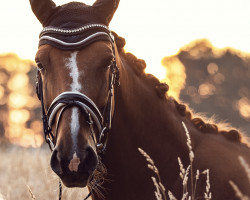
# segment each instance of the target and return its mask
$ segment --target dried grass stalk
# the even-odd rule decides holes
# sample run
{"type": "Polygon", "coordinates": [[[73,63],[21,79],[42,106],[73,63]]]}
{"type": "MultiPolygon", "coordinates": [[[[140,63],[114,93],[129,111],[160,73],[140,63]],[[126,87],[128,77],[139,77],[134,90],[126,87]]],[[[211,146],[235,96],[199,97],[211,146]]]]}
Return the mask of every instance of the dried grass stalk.
{"type": "Polygon", "coordinates": [[[250,198],[242,193],[238,187],[234,182],[230,180],[229,183],[235,192],[236,197],[237,197],[242,200],[250,200],[250,198]]]}
{"type": "Polygon", "coordinates": [[[246,173],[250,183],[250,168],[248,164],[245,159],[241,156],[238,157],[238,158],[240,162],[240,163],[244,169],[246,173]]]}
{"type": "Polygon", "coordinates": [[[28,184],[27,186],[28,190],[31,196],[31,199],[33,200],[37,199],[36,198],[31,189],[28,184]]]}
{"type": "MultiPolygon", "coordinates": [[[[195,179],[195,183],[194,184],[193,169],[193,162],[195,157],[193,152],[190,134],[185,123],[183,121],[182,123],[183,127],[187,137],[187,144],[189,152],[189,154],[190,166],[189,164],[185,170],[185,168],[182,162],[180,157],[178,157],[178,162],[180,169],[180,173],[179,173],[181,180],[182,178],[183,191],[183,195],[181,199],[182,200],[195,200],[196,189],[197,183],[201,175],[206,175],[206,190],[204,193],[204,199],[206,200],[210,200],[212,199],[212,195],[210,191],[209,171],[208,169],[202,172],[201,174],[199,170],[196,171],[195,179]],[[191,188],[191,195],[189,194],[188,189],[189,178],[190,176],[191,188]]],[[[145,151],[140,148],[138,148],[139,152],[145,157],[148,163],[147,165],[149,169],[153,171],[157,176],[157,178],[153,177],[151,177],[153,182],[156,189],[155,194],[157,200],[167,200],[165,187],[162,185],[161,180],[159,173],[159,171],[155,165],[154,161],[153,160],[145,151]]],[[[169,192],[168,190],[168,198],[171,200],[177,200],[177,199],[170,190],[169,192]]]]}
{"type": "Polygon", "coordinates": [[[143,149],[139,148],[138,147],[138,151],[145,157],[147,162],[148,162],[148,168],[153,171],[156,175],[157,178],[153,177],[151,177],[153,182],[156,189],[155,194],[157,200],[167,200],[166,194],[165,192],[166,190],[161,181],[158,168],[156,167],[154,162],[153,160],[143,149]]]}

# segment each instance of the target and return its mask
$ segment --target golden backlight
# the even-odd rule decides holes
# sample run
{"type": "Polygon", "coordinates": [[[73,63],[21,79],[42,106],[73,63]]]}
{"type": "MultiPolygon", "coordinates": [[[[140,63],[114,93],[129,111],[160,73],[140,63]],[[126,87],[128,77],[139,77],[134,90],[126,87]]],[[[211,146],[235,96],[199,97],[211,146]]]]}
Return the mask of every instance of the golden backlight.
{"type": "Polygon", "coordinates": [[[26,147],[32,146],[33,147],[39,147],[43,143],[43,139],[41,133],[42,128],[40,123],[42,122],[31,119],[33,114],[31,110],[35,108],[39,105],[33,94],[33,89],[30,88],[29,82],[29,78],[27,74],[31,69],[31,61],[23,60],[14,55],[3,55],[1,57],[1,71],[0,76],[4,78],[2,80],[1,78],[0,97],[1,104],[7,107],[1,111],[2,121],[4,125],[6,139],[12,143],[26,147]],[[29,128],[27,125],[28,121],[30,121],[29,128]]]}
{"type": "MultiPolygon", "coordinates": [[[[250,52],[250,26],[248,26],[250,19],[249,11],[250,7],[250,0],[180,0],[176,1],[166,0],[142,1],[144,0],[121,0],[120,5],[110,25],[111,29],[116,31],[120,35],[126,39],[126,51],[131,52],[139,58],[144,59],[147,64],[146,72],[151,73],[157,77],[162,81],[168,83],[170,87],[168,94],[178,99],[181,89],[185,87],[186,78],[185,67],[175,55],[181,47],[198,38],[207,38],[217,47],[225,47],[229,46],[246,52],[250,52]]],[[[4,121],[5,135],[12,143],[27,147],[29,146],[38,147],[43,143],[42,128],[41,120],[33,120],[34,114],[31,110],[41,106],[34,95],[34,86],[29,86],[29,78],[27,74],[31,69],[30,61],[23,60],[15,56],[0,56],[1,68],[5,70],[0,72],[0,106],[6,106],[6,110],[1,110],[1,120],[4,121]]],[[[37,49],[39,32],[41,31],[42,27],[32,12],[28,1],[22,1],[18,0],[10,1],[0,1],[0,23],[1,27],[0,38],[0,54],[9,52],[13,52],[25,59],[34,59],[37,49]]],[[[190,87],[188,91],[195,101],[199,101],[196,95],[205,96],[213,95],[216,89],[214,85],[205,83],[200,85],[198,89],[190,87]]],[[[235,107],[245,119],[250,120],[250,102],[248,98],[243,97],[235,103],[235,107]]],[[[216,84],[222,84],[225,78],[224,75],[218,72],[218,66],[214,63],[210,63],[207,67],[208,73],[212,75],[216,84]]],[[[58,5],[69,2],[71,0],[55,0],[54,2],[58,5]]],[[[92,4],[96,0],[82,0],[88,4],[92,4]]],[[[196,52],[192,52],[195,56],[196,52]]]]}
{"type": "MultiPolygon", "coordinates": [[[[176,54],[182,46],[196,39],[203,38],[207,38],[217,47],[223,47],[230,46],[243,51],[250,52],[250,27],[245,25],[250,21],[249,9],[250,5],[250,0],[219,0],[206,0],[202,1],[198,0],[181,0],[177,1],[163,0],[148,1],[136,0],[121,0],[119,7],[110,25],[111,29],[116,31],[120,35],[126,38],[126,50],[135,54],[138,58],[145,59],[147,66],[146,72],[153,74],[163,81],[165,79],[166,69],[162,67],[161,62],[163,57],[176,54]]],[[[0,1],[0,22],[2,28],[0,34],[0,52],[14,52],[23,58],[34,59],[37,50],[38,36],[42,28],[39,22],[32,12],[28,1],[26,2],[15,0],[15,2],[11,1],[0,1]]],[[[53,0],[58,5],[70,2],[72,0],[53,0]]],[[[96,0],[80,0],[83,2],[90,5],[96,0]]]]}

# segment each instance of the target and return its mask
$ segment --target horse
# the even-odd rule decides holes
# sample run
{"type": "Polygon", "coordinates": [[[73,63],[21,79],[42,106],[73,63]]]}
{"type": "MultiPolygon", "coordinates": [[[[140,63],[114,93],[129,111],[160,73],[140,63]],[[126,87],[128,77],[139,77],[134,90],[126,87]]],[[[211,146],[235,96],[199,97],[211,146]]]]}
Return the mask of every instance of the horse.
{"type": "MultiPolygon", "coordinates": [[[[110,30],[108,26],[119,4],[119,0],[98,0],[92,5],[88,5],[78,2],[71,2],[58,7],[52,0],[30,0],[31,8],[43,27],[40,37],[38,51],[35,58],[38,69],[37,93],[42,105],[42,110],[45,139],[52,149],[51,168],[59,177],[66,187],[84,187],[88,186],[94,200],[99,200],[103,198],[111,200],[123,200],[140,199],[149,200],[156,199],[154,191],[155,187],[151,180],[155,173],[148,168],[144,157],[138,152],[138,148],[143,149],[152,159],[160,174],[162,185],[178,199],[183,197],[182,179],[179,174],[179,164],[176,158],[180,158],[185,168],[190,164],[190,149],[187,145],[187,131],[191,140],[194,157],[192,167],[194,171],[198,170],[203,171],[209,169],[209,182],[212,199],[218,200],[227,199],[237,199],[235,192],[229,183],[231,179],[243,194],[250,196],[250,184],[245,172],[238,159],[240,155],[250,164],[250,150],[247,144],[243,142],[244,136],[234,129],[225,130],[220,126],[195,116],[186,105],[168,95],[168,84],[160,82],[157,78],[144,72],[146,66],[145,61],[124,50],[125,39],[110,30]]],[[[203,196],[208,180],[201,179],[197,185],[196,199],[211,199],[203,196]]],[[[192,188],[188,186],[187,192],[191,193],[192,188]]]]}

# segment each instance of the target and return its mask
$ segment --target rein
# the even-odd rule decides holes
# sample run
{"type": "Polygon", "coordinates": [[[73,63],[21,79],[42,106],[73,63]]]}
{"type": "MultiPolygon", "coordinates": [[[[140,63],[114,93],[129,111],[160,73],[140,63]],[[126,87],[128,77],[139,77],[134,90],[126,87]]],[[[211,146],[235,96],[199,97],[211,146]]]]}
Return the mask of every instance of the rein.
{"type": "MultiPolygon", "coordinates": [[[[86,121],[89,126],[92,137],[95,143],[97,152],[104,155],[108,140],[108,134],[111,128],[112,114],[114,112],[113,108],[114,90],[114,86],[119,86],[119,70],[116,63],[114,42],[114,38],[109,28],[101,24],[90,24],[79,28],[70,30],[54,28],[55,27],[45,27],[40,34],[39,46],[46,44],[48,44],[64,50],[74,50],[82,48],[98,40],[105,40],[110,41],[112,45],[113,57],[110,67],[109,86],[107,97],[107,103],[102,114],[97,106],[89,97],[82,93],[78,92],[67,91],[60,94],[52,101],[51,105],[47,109],[44,103],[43,86],[43,82],[41,74],[41,69],[38,69],[37,74],[36,92],[41,103],[42,113],[42,117],[44,137],[52,152],[56,146],[57,134],[58,128],[60,124],[60,120],[64,111],[71,107],[78,107],[82,112],[86,121]],[[52,132],[52,125],[55,124],[55,130],[52,132]],[[98,131],[98,135],[94,131],[94,126],[98,131]]],[[[61,181],[59,181],[59,200],[61,199],[62,191],[61,181]]],[[[94,185],[86,199],[91,196],[94,185]]]]}

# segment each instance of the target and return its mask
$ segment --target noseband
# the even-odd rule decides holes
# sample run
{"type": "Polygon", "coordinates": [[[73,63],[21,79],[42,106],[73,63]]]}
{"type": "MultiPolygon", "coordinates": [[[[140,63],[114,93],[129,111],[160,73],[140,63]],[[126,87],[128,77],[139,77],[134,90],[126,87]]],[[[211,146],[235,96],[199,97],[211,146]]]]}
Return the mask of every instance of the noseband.
{"type": "Polygon", "coordinates": [[[102,40],[105,41],[110,41],[112,45],[113,57],[110,67],[109,87],[107,97],[107,103],[102,114],[94,102],[89,97],[82,93],[78,92],[67,91],[60,94],[53,100],[49,108],[46,108],[44,103],[43,88],[43,83],[40,69],[37,73],[37,82],[36,89],[39,100],[41,101],[42,113],[43,128],[45,140],[48,144],[51,150],[53,150],[56,144],[57,132],[62,114],[66,109],[74,106],[80,108],[90,129],[94,141],[95,141],[97,152],[102,153],[105,151],[108,139],[108,133],[111,128],[112,115],[113,111],[114,86],[119,84],[119,70],[116,63],[114,42],[114,38],[109,28],[101,24],[90,24],[79,28],[67,30],[53,27],[45,27],[40,34],[39,46],[46,44],[51,45],[63,50],[74,50],[81,49],[94,42],[102,40]],[[98,134],[94,134],[94,127],[98,129],[98,134]],[[55,132],[52,131],[52,125],[55,123],[55,132]]]}

